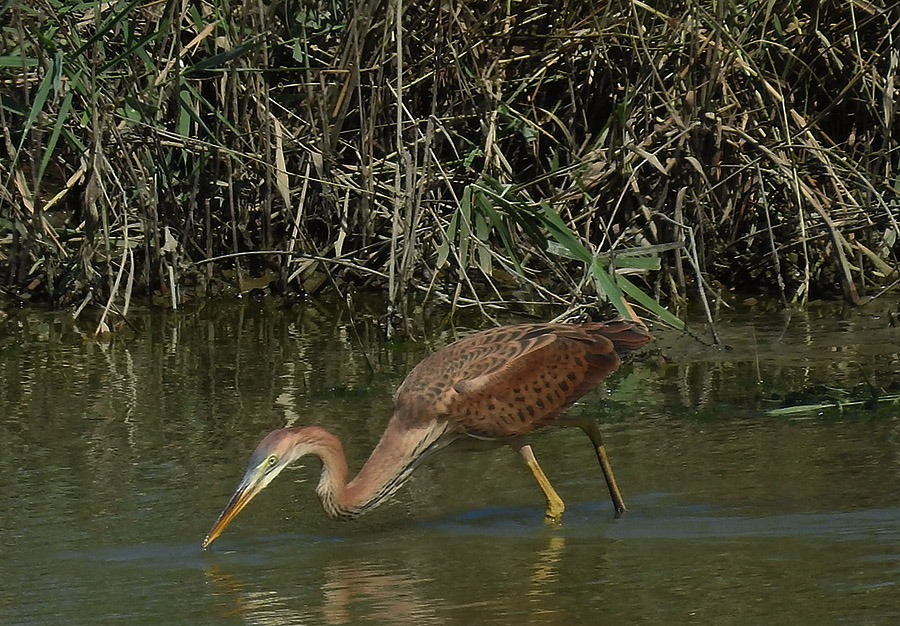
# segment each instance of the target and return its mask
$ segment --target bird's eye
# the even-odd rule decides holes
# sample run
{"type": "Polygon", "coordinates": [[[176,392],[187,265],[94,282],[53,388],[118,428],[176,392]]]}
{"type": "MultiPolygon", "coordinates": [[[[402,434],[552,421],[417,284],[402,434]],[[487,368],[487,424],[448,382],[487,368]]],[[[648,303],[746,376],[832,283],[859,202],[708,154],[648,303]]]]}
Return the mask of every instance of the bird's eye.
{"type": "Polygon", "coordinates": [[[269,467],[273,467],[276,465],[277,461],[277,456],[273,454],[268,457],[266,462],[269,467]]]}

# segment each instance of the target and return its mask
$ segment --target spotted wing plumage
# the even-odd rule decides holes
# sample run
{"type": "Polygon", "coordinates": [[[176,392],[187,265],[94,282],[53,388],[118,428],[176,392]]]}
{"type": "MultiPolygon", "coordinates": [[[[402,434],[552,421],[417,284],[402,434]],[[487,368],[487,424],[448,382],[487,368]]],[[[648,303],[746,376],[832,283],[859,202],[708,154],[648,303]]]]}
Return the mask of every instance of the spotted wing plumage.
{"type": "Polygon", "coordinates": [[[493,439],[525,434],[556,419],[578,399],[619,366],[619,354],[643,345],[651,338],[644,329],[631,322],[618,321],[578,325],[546,324],[527,324],[487,330],[460,340],[426,358],[412,371],[398,391],[395,401],[398,416],[405,416],[407,420],[435,419],[446,420],[449,429],[465,435],[493,439]]]}

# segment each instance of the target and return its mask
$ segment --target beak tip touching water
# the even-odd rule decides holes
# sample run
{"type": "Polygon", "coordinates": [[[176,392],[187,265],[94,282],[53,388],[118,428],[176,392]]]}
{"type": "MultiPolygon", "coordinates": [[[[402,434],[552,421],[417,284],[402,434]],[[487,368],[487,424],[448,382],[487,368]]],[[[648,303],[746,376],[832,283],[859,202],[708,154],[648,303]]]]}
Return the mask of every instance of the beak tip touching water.
{"type": "Polygon", "coordinates": [[[213,528],[207,533],[203,540],[200,546],[202,550],[206,550],[221,533],[224,527],[224,526],[217,522],[213,528]]]}
{"type": "Polygon", "coordinates": [[[206,550],[224,530],[228,525],[256,494],[259,489],[255,488],[253,484],[242,483],[237,490],[232,496],[210,530],[205,537],[201,545],[201,549],[206,550]]]}
{"type": "Polygon", "coordinates": [[[237,511],[232,508],[227,508],[216,521],[212,528],[205,537],[201,545],[201,550],[207,550],[220,534],[237,513],[237,511]]]}

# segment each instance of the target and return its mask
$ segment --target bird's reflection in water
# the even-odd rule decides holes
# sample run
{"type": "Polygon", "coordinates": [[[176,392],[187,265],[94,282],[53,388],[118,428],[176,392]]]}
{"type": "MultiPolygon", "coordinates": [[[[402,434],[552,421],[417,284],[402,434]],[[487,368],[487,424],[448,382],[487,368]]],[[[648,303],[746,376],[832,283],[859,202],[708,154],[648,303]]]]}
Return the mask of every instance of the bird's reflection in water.
{"type": "Polygon", "coordinates": [[[222,612],[220,617],[241,617],[246,623],[263,625],[276,624],[297,624],[305,622],[304,616],[291,609],[275,590],[259,591],[250,589],[236,576],[225,572],[215,566],[210,566],[205,571],[213,589],[213,594],[221,598],[222,612]]]}
{"type": "Polygon", "coordinates": [[[325,568],[326,582],[322,585],[324,623],[335,626],[358,623],[364,615],[367,621],[390,624],[438,624],[442,622],[434,612],[435,601],[422,596],[428,580],[414,575],[411,570],[395,570],[389,571],[380,564],[360,560],[333,564],[325,568]]]}
{"type": "Polygon", "coordinates": [[[533,569],[531,581],[531,587],[528,592],[529,597],[536,598],[545,595],[548,591],[558,580],[558,563],[564,551],[566,539],[562,536],[552,536],[548,538],[547,547],[538,554],[538,558],[533,569]]]}
{"type": "Polygon", "coordinates": [[[241,617],[246,624],[264,625],[321,622],[331,625],[355,624],[361,621],[389,624],[442,624],[432,609],[434,603],[420,596],[423,579],[415,577],[409,570],[389,570],[381,565],[361,560],[352,560],[326,565],[323,571],[325,581],[321,587],[321,612],[309,604],[309,594],[285,595],[276,590],[253,589],[252,585],[241,582],[240,576],[223,572],[220,567],[209,567],[206,573],[216,595],[227,599],[223,604],[222,617],[241,617]]]}
{"type": "MultiPolygon", "coordinates": [[[[549,609],[543,601],[552,593],[560,578],[558,566],[565,551],[565,537],[551,535],[533,554],[534,564],[522,573],[521,584],[532,607],[526,608],[518,601],[514,607],[485,588],[466,580],[459,570],[461,563],[455,559],[448,563],[437,560],[422,563],[420,546],[412,546],[408,554],[415,565],[406,565],[396,562],[377,562],[365,559],[343,559],[322,565],[319,592],[303,584],[288,592],[272,589],[261,589],[259,584],[243,582],[241,574],[224,572],[220,566],[210,566],[206,573],[222,607],[222,617],[240,617],[245,623],[262,625],[279,624],[321,623],[336,626],[364,623],[435,625],[453,621],[461,613],[489,611],[502,613],[515,609],[537,609],[545,614],[549,609]],[[458,576],[463,579],[459,585],[450,584],[458,576]],[[484,597],[473,593],[473,589],[484,590],[484,597]],[[447,572],[447,565],[458,574],[447,572]]],[[[484,560],[496,558],[485,551],[484,560]]],[[[492,567],[481,562],[480,567],[492,567]]]]}

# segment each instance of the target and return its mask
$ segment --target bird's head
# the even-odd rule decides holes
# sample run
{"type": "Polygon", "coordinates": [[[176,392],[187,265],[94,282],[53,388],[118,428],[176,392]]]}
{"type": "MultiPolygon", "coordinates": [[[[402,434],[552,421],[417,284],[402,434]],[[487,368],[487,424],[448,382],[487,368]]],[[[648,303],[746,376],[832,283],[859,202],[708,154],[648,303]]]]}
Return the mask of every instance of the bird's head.
{"type": "Polygon", "coordinates": [[[310,451],[307,445],[309,437],[305,431],[313,429],[286,428],[273,431],[266,436],[258,445],[251,456],[248,467],[243,478],[202,543],[202,548],[207,548],[223,531],[226,527],[248,503],[272,481],[280,472],[297,459],[310,451]]]}

